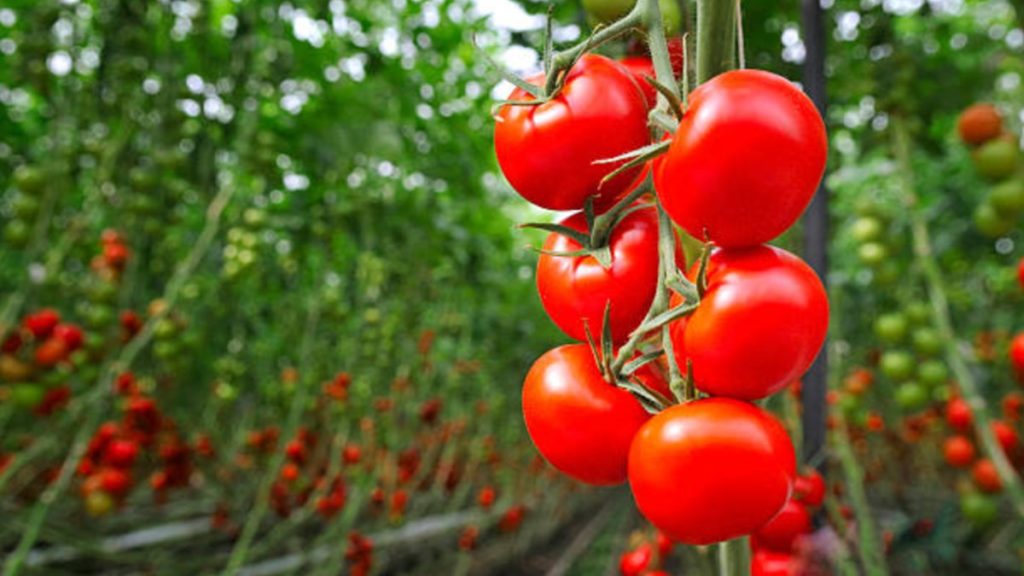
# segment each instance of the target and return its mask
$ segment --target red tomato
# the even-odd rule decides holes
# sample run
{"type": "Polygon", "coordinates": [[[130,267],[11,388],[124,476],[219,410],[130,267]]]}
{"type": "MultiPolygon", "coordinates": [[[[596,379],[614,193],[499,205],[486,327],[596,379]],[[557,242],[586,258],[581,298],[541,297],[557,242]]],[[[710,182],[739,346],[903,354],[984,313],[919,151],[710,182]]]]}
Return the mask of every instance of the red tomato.
{"type": "Polygon", "coordinates": [[[777,237],[794,223],[809,203],[824,173],[827,151],[827,139],[823,122],[811,100],[785,78],[759,70],[739,70],[725,73],[701,85],[690,95],[688,107],[662,164],[655,174],[655,186],[663,205],[674,220],[696,238],[707,238],[723,247],[754,246],[777,237]]]}
{"type": "Polygon", "coordinates": [[[656,72],[654,68],[653,62],[649,57],[643,56],[628,56],[619,60],[619,63],[629,70],[633,75],[636,82],[643,92],[648,108],[652,108],[656,106],[658,93],[654,86],[645,80],[645,76],[656,77],[656,72]]]}
{"type": "Polygon", "coordinates": [[[797,501],[791,499],[775,517],[756,531],[752,538],[754,544],[757,548],[774,550],[781,552],[789,552],[793,550],[795,541],[801,536],[808,534],[812,531],[811,517],[804,505],[797,501]]]}
{"type": "Polygon", "coordinates": [[[1024,288],[1024,257],[1022,257],[1018,263],[1017,269],[1018,281],[1022,288],[1024,288]]]}
{"type": "Polygon", "coordinates": [[[949,437],[944,443],[943,448],[944,458],[949,465],[955,468],[966,468],[973,462],[976,455],[975,447],[969,439],[960,435],[949,437]]]}
{"type": "Polygon", "coordinates": [[[634,549],[626,552],[620,556],[619,567],[621,576],[641,576],[650,564],[653,557],[653,552],[652,547],[648,544],[642,544],[634,549]]]}
{"type": "Polygon", "coordinates": [[[1010,392],[1003,398],[1002,405],[1004,417],[1009,420],[1015,422],[1020,420],[1024,409],[1024,395],[1018,392],[1010,392]]]}
{"type": "Polygon", "coordinates": [[[31,332],[35,339],[40,340],[47,338],[54,329],[60,323],[60,316],[57,311],[49,308],[45,308],[27,316],[23,320],[23,324],[24,328],[31,332]]]}
{"type": "Polygon", "coordinates": [[[994,493],[1001,491],[1002,487],[1002,482],[992,461],[987,458],[982,458],[977,461],[972,468],[972,477],[975,483],[983,492],[994,493]]]}
{"type": "Polygon", "coordinates": [[[533,364],[525,380],[522,403],[526,426],[530,436],[540,453],[555,467],[564,473],[586,483],[602,485],[618,484],[626,480],[627,460],[631,443],[636,433],[650,417],[631,394],[605,381],[602,377],[589,347],[583,343],[558,347],[546,353],[533,364]]]}
{"type": "Polygon", "coordinates": [[[797,573],[794,560],[790,554],[777,552],[766,550],[759,550],[754,553],[751,566],[751,576],[793,576],[797,573]]]}
{"type": "Polygon", "coordinates": [[[991,426],[992,430],[1004,452],[1009,454],[1016,450],[1020,443],[1019,437],[1016,431],[1013,427],[1002,421],[997,420],[992,422],[991,426]]]}
{"type": "Polygon", "coordinates": [[[823,503],[825,495],[826,487],[824,479],[818,471],[814,469],[810,469],[807,474],[798,476],[795,481],[794,488],[794,498],[807,505],[813,507],[818,507],[823,503]]]}
{"type": "MultiPolygon", "coordinates": [[[[827,332],[829,314],[827,297],[821,282],[810,267],[793,254],[770,245],[740,250],[718,250],[711,255],[707,274],[708,288],[698,310],[690,316],[673,323],[671,331],[673,347],[680,367],[685,367],[688,359],[693,362],[693,374],[697,387],[709,394],[751,400],[765,397],[780,390],[806,372],[821,348],[827,332]]],[[[690,276],[697,275],[694,267],[690,276]]]]}
{"type": "Polygon", "coordinates": [[[138,445],[132,441],[126,440],[114,439],[108,444],[105,450],[103,458],[103,463],[116,468],[130,468],[133,464],[138,454],[138,445]]]}
{"type": "Polygon", "coordinates": [[[41,343],[35,350],[35,362],[38,366],[45,367],[50,367],[55,365],[65,359],[68,355],[69,351],[65,342],[61,339],[55,336],[49,338],[41,343]]]}
{"type": "Polygon", "coordinates": [[[961,138],[966,144],[975,145],[981,144],[998,136],[1002,131],[1002,119],[996,108],[990,104],[984,103],[978,103],[968,107],[960,114],[957,124],[958,132],[961,138]]]}
{"type": "Polygon", "coordinates": [[[796,472],[796,459],[790,439],[780,422],[769,413],[749,403],[725,398],[710,398],[673,406],[656,415],[637,434],[629,454],[629,481],[638,507],[647,519],[671,539],[689,544],[702,545],[727,540],[751,533],[773,518],[789,500],[796,472]]]}
{"type": "Polygon", "coordinates": [[[660,531],[657,531],[656,536],[656,543],[659,555],[659,558],[663,559],[670,555],[674,547],[674,544],[670,538],[660,531]]]}
{"type": "Polygon", "coordinates": [[[1011,343],[1009,354],[1010,359],[1018,379],[1024,382],[1024,331],[1014,337],[1011,343]]]}
{"type": "Polygon", "coordinates": [[[74,324],[58,324],[53,331],[53,337],[63,341],[68,351],[72,352],[79,349],[83,343],[83,333],[80,327],[74,324]]]}
{"type": "Polygon", "coordinates": [[[948,425],[955,430],[962,432],[966,432],[970,429],[973,419],[971,414],[971,410],[967,402],[960,398],[953,398],[948,401],[946,407],[946,420],[948,425]]]}
{"type": "MultiPolygon", "coordinates": [[[[615,199],[632,184],[641,167],[628,170],[599,187],[601,180],[616,168],[616,164],[594,164],[595,161],[614,157],[649,144],[646,99],[629,71],[614,61],[591,53],[583,57],[569,72],[563,89],[551,101],[535,106],[503,106],[496,115],[495,146],[499,165],[512,187],[527,200],[540,207],[555,210],[580,210],[588,197],[595,196],[596,201],[615,199]]],[[[510,100],[528,100],[533,98],[519,88],[510,95],[510,100]]],[[[540,86],[543,77],[534,77],[529,82],[540,86]]]]}
{"type": "MultiPolygon", "coordinates": [[[[593,256],[554,256],[541,253],[537,267],[537,287],[544,308],[556,325],[571,338],[582,341],[586,340],[585,323],[595,340],[600,339],[606,305],[610,303],[610,319],[614,343],[623,343],[643,320],[654,298],[658,279],[658,223],[657,210],[651,207],[638,210],[625,217],[613,230],[610,238],[611,268],[605,269],[593,256]]],[[[544,245],[544,250],[562,252],[580,251],[581,245],[572,239],[557,233],[550,233],[544,245]]],[[[565,226],[586,233],[586,222],[582,213],[578,213],[561,222],[565,226]]]]}

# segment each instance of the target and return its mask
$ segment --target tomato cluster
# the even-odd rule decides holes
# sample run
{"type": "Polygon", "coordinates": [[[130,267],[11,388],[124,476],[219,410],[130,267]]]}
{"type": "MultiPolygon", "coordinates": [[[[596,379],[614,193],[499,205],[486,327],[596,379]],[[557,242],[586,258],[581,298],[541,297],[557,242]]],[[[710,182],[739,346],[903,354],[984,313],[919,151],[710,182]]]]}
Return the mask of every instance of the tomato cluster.
{"type": "MultiPolygon", "coordinates": [[[[579,210],[557,225],[536,225],[551,230],[537,267],[537,287],[546,312],[568,337],[589,342],[560,346],[539,357],[525,378],[522,401],[526,429],[540,453],[559,471],[588,484],[613,485],[628,481],[639,509],[668,539],[691,544],[710,544],[753,533],[774,518],[792,497],[797,458],[786,430],[774,416],[750,402],[780,391],[809,369],[825,340],[829,313],[826,292],[815,272],[794,254],[765,244],[792,226],[809,203],[823,175],[828,148],[824,125],[813,103],[788,80],[760,70],[725,72],[694,90],[664,155],[647,163],[652,177],[644,182],[641,161],[626,170],[618,160],[663,137],[648,127],[646,112],[653,100],[623,67],[602,56],[586,54],[561,76],[552,93],[541,96],[518,87],[496,113],[495,145],[500,166],[511,186],[528,201],[548,209],[579,210]],[[670,221],[705,244],[705,256],[683,275],[678,233],[670,221]],[[643,197],[651,179],[657,197],[643,197]],[[649,324],[661,312],[669,314],[660,324],[649,324]],[[669,356],[658,344],[672,344],[669,356]],[[673,297],[658,299],[669,288],[673,297]]],[[[649,75],[644,62],[634,62],[638,74],[649,75]]],[[[544,76],[530,80],[538,87],[544,76]]]]}
{"type": "Polygon", "coordinates": [[[974,221],[977,228],[984,235],[995,238],[1011,233],[1024,210],[1024,178],[1019,171],[1021,155],[1017,136],[1005,130],[998,110],[990,104],[978,103],[969,107],[962,112],[958,120],[957,128],[962,141],[972,148],[971,157],[976,172],[983,178],[992,183],[983,202],[978,205],[974,214],[974,221]]]}

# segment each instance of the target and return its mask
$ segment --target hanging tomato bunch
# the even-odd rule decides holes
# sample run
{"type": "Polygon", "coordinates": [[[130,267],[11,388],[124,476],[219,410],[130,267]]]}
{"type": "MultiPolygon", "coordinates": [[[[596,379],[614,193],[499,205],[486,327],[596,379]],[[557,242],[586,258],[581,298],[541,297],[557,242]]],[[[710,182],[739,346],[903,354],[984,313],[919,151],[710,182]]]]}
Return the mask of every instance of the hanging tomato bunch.
{"type": "MultiPolygon", "coordinates": [[[[688,96],[669,52],[656,2],[646,0],[575,48],[545,54],[546,71],[526,81],[510,78],[518,87],[496,110],[495,145],[499,164],[510,185],[526,200],[544,209],[576,211],[558,224],[528,224],[549,232],[538,262],[537,288],[547,314],[568,337],[578,341],[546,352],[528,372],[522,392],[525,424],[537,449],[558,470],[582,482],[599,485],[629,484],[639,510],[669,539],[690,544],[711,544],[773,529],[769,523],[789,506],[806,515],[804,505],[791,501],[797,476],[794,446],[781,422],[752,402],[776,393],[808,370],[825,341],[829,314],[826,291],[815,273],[798,256],[766,244],[790,228],[808,205],[823,176],[828,149],[824,123],[812,102],[787,79],[759,70],[734,70],[707,79],[688,96]],[[653,66],[625,66],[589,51],[630,28],[646,24],[653,66]],[[701,257],[687,268],[680,246],[681,232],[704,244],[701,257]]],[[[765,534],[766,549],[785,548],[765,534]]]]}
{"type": "Polygon", "coordinates": [[[964,110],[958,119],[957,128],[962,141],[972,148],[971,155],[973,166],[978,175],[992,183],[982,203],[977,206],[974,215],[975,225],[982,234],[994,238],[1004,236],[1013,230],[1020,216],[1024,211],[1024,179],[1019,172],[1021,154],[1017,136],[1005,130],[1000,112],[991,104],[977,103],[964,110]]]}

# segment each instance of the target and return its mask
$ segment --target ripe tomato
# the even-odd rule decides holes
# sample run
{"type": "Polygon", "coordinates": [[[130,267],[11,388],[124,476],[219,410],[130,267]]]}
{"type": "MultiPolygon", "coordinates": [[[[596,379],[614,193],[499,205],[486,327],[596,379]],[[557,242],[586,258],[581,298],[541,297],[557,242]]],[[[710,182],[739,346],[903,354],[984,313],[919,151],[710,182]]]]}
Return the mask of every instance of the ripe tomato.
{"type": "Polygon", "coordinates": [[[821,474],[816,469],[811,469],[805,474],[797,477],[794,486],[794,499],[808,506],[817,507],[823,503],[826,490],[825,482],[821,474]]]}
{"type": "Polygon", "coordinates": [[[35,362],[38,366],[45,367],[51,367],[64,360],[69,355],[69,350],[64,340],[54,336],[48,338],[39,345],[35,351],[35,362]]]}
{"type": "Polygon", "coordinates": [[[688,107],[663,162],[655,175],[655,187],[664,207],[676,222],[698,239],[706,237],[722,247],[754,246],[775,238],[794,223],[809,203],[824,173],[827,151],[827,140],[823,122],[811,100],[786,79],[764,71],[739,70],[725,73],[703,84],[690,95],[688,107]]]}
{"type": "Polygon", "coordinates": [[[653,61],[648,56],[627,56],[618,62],[630,71],[645,97],[648,108],[655,108],[657,101],[657,90],[650,83],[646,81],[645,76],[656,77],[656,72],[654,68],[653,61]]]}
{"type": "Polygon", "coordinates": [[[790,439],[780,422],[769,413],[749,403],[726,398],[710,398],[670,407],[655,416],[637,434],[629,453],[629,481],[638,507],[647,519],[671,539],[689,544],[710,544],[749,534],[773,518],[789,499],[796,474],[796,459],[790,439]]]}
{"type": "Polygon", "coordinates": [[[1017,267],[1017,273],[1018,281],[1021,287],[1024,288],[1024,256],[1019,261],[1017,267]]]}
{"type": "MultiPolygon", "coordinates": [[[[502,106],[496,116],[495,145],[499,165],[513,188],[528,201],[540,207],[555,210],[580,210],[588,197],[594,196],[597,203],[609,203],[626,191],[641,170],[639,166],[625,172],[600,186],[601,180],[619,166],[614,164],[593,164],[598,160],[611,158],[649,144],[646,101],[630,72],[619,64],[607,58],[591,54],[583,57],[570,71],[561,92],[549,102],[534,106],[502,106]]],[[[517,88],[510,96],[510,100],[530,100],[532,96],[517,88]]],[[[530,82],[540,86],[544,78],[535,76],[530,82]]]]}
{"type": "Polygon", "coordinates": [[[978,488],[987,493],[995,493],[1002,490],[1002,482],[992,461],[987,458],[982,458],[977,461],[972,468],[972,477],[978,488]]]}
{"type": "MultiPolygon", "coordinates": [[[[555,256],[541,253],[537,267],[537,287],[543,305],[551,320],[570,337],[582,341],[586,340],[585,325],[589,325],[590,332],[595,339],[600,338],[606,305],[610,304],[610,320],[614,343],[624,342],[632,331],[642,322],[654,298],[658,280],[658,220],[656,208],[650,207],[635,211],[624,218],[612,232],[610,240],[611,267],[606,269],[592,256],[555,256]]],[[[544,243],[544,250],[559,252],[572,252],[582,248],[574,239],[552,232],[544,243]]],[[[586,222],[582,213],[578,213],[561,223],[565,226],[586,233],[586,222]]]]}
{"type": "Polygon", "coordinates": [[[1016,335],[1013,339],[1010,346],[1009,355],[1012,364],[1018,379],[1024,381],[1024,331],[1016,335]]]}
{"type": "Polygon", "coordinates": [[[642,544],[634,549],[623,553],[620,557],[619,566],[620,576],[641,576],[650,564],[653,558],[653,548],[648,544],[642,544]]]}
{"type": "Polygon", "coordinates": [[[957,124],[957,129],[962,141],[970,145],[976,145],[981,144],[998,136],[1002,131],[1002,119],[995,107],[986,103],[978,103],[968,107],[960,114],[957,124]]]}
{"type": "Polygon", "coordinates": [[[949,400],[946,406],[946,420],[948,425],[955,430],[962,432],[967,432],[971,427],[973,420],[970,408],[966,401],[960,398],[954,398],[949,400]]]}
{"type": "Polygon", "coordinates": [[[627,474],[627,460],[631,443],[637,431],[650,417],[631,394],[603,380],[588,344],[576,344],[558,347],[541,356],[530,369],[524,384],[522,402],[527,431],[540,453],[555,467],[567,475],[589,484],[610,485],[625,481],[627,474]]]}
{"type": "Polygon", "coordinates": [[[758,548],[768,549],[783,552],[792,552],[796,539],[803,535],[808,534],[812,531],[811,516],[803,504],[794,500],[790,500],[775,517],[756,531],[752,536],[753,544],[758,548]]]}
{"type": "Polygon", "coordinates": [[[80,327],[74,324],[58,324],[53,330],[53,337],[63,341],[68,351],[71,352],[78,350],[82,345],[84,340],[84,336],[80,327]]]}
{"type": "Polygon", "coordinates": [[[972,442],[964,436],[960,435],[949,437],[943,444],[943,451],[945,460],[951,467],[958,468],[966,468],[971,465],[976,455],[976,451],[972,442]]]}
{"type": "Polygon", "coordinates": [[[766,550],[758,550],[753,555],[751,567],[751,576],[793,576],[797,573],[794,560],[790,554],[766,550]]]}
{"type": "Polygon", "coordinates": [[[60,316],[57,311],[49,308],[45,308],[37,311],[25,317],[23,321],[24,328],[30,332],[36,340],[41,340],[47,338],[60,322],[60,316]]]}
{"type": "MultiPolygon", "coordinates": [[[[672,342],[679,366],[685,367],[688,359],[693,362],[693,374],[697,387],[710,394],[750,400],[763,398],[780,390],[807,370],[824,342],[828,325],[828,303],[824,288],[815,273],[799,258],[781,249],[768,245],[739,250],[718,250],[711,255],[707,273],[707,290],[698,310],[690,316],[673,323],[671,330],[672,342]]],[[[697,275],[694,267],[690,276],[697,275]]]]}
{"type": "Polygon", "coordinates": [[[994,434],[1003,451],[1007,454],[1011,454],[1017,449],[1020,444],[1019,436],[1014,428],[1003,421],[996,420],[991,423],[991,427],[994,434]]]}

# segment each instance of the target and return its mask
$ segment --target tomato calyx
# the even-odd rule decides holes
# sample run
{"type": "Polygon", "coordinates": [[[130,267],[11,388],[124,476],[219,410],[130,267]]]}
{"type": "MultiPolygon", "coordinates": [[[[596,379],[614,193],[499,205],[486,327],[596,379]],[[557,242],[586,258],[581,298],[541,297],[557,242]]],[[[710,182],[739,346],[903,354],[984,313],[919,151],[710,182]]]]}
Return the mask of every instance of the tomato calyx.
{"type": "Polygon", "coordinates": [[[603,214],[596,214],[592,196],[586,200],[583,212],[587,226],[588,234],[563,224],[551,223],[530,223],[520,224],[519,228],[538,229],[559,234],[571,239],[581,245],[582,249],[571,251],[554,251],[530,247],[538,252],[552,256],[563,257],[571,257],[590,256],[595,258],[604,269],[609,270],[612,265],[612,256],[610,244],[611,234],[616,225],[632,213],[649,207],[650,204],[636,202],[641,196],[649,191],[651,182],[649,176],[641,185],[617,202],[603,214]]]}

